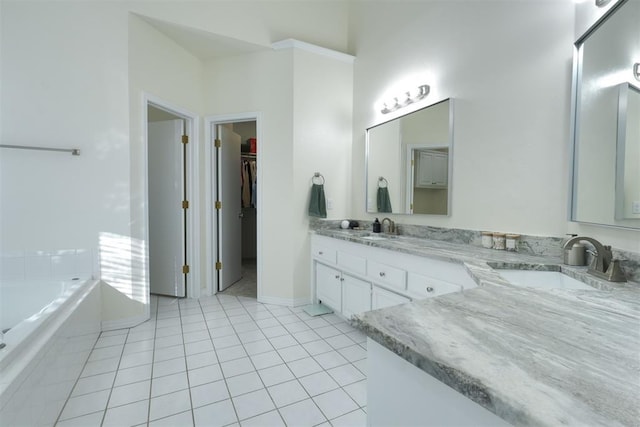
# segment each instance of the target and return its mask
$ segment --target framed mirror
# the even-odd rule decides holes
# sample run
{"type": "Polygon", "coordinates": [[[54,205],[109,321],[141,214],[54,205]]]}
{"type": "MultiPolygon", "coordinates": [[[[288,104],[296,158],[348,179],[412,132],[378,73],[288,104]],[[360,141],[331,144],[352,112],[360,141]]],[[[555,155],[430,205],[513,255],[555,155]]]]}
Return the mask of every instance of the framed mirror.
{"type": "Polygon", "coordinates": [[[451,208],[451,190],[453,134],[453,99],[446,99],[434,104],[367,129],[366,134],[366,209],[368,213],[375,213],[449,215],[451,208]]]}
{"type": "Polygon", "coordinates": [[[637,19],[640,15],[640,1],[621,0],[581,38],[575,43],[572,118],[573,160],[571,221],[627,228],[640,228],[640,111],[638,107],[638,90],[640,78],[635,72],[640,61],[640,32],[637,19]]]}

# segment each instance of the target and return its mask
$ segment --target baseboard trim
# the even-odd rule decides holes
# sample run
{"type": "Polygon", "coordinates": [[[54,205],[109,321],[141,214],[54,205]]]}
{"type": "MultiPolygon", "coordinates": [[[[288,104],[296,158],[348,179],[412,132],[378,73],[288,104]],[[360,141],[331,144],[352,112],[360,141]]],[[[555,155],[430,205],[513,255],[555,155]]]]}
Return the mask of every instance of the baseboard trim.
{"type": "Polygon", "coordinates": [[[285,306],[289,307],[293,307],[311,304],[312,302],[310,297],[302,298],[286,298],[266,296],[262,295],[263,296],[258,296],[258,302],[268,304],[285,306]]]}

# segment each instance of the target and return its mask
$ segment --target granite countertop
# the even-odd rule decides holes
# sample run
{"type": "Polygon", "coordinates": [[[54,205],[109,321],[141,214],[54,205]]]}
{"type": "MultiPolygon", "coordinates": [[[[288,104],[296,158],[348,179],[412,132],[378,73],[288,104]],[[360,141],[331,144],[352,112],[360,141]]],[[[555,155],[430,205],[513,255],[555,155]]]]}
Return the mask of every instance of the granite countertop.
{"type": "Polygon", "coordinates": [[[364,234],[329,230],[317,230],[317,234],[411,254],[463,263],[479,286],[465,291],[364,313],[353,318],[351,322],[374,340],[439,380],[511,423],[517,425],[640,425],[640,287],[637,283],[615,284],[586,275],[585,269],[561,265],[558,259],[532,256],[431,240],[402,237],[371,241],[362,238],[364,234]],[[593,290],[536,289],[513,286],[498,274],[495,268],[526,268],[560,270],[598,288],[593,290]]]}

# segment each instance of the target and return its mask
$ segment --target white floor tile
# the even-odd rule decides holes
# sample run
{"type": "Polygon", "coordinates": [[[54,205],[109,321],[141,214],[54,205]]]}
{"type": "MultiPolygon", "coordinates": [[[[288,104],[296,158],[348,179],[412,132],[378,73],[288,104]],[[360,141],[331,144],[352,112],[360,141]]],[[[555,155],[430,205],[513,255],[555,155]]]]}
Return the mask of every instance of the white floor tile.
{"type": "Polygon", "coordinates": [[[307,331],[311,330],[307,324],[299,320],[294,322],[284,324],[284,328],[292,334],[294,334],[300,332],[307,331]]]}
{"type": "Polygon", "coordinates": [[[213,382],[194,387],[191,387],[191,398],[193,407],[195,408],[213,403],[224,400],[229,399],[230,397],[225,381],[221,380],[213,382]]]}
{"type": "Polygon", "coordinates": [[[327,338],[341,334],[341,331],[331,325],[329,326],[321,327],[313,330],[322,338],[327,338]]]}
{"type": "Polygon", "coordinates": [[[200,353],[192,355],[186,357],[187,367],[190,370],[212,365],[218,363],[215,352],[211,351],[211,352],[200,353]]]}
{"type": "Polygon", "coordinates": [[[279,349],[278,352],[282,358],[286,362],[290,362],[296,360],[302,359],[308,357],[309,355],[304,348],[300,345],[295,345],[293,346],[287,347],[279,349]]]}
{"type": "Polygon", "coordinates": [[[104,411],[100,411],[94,413],[82,416],[61,421],[57,422],[55,427],[79,427],[100,426],[104,415],[104,411]]]}
{"type": "Polygon", "coordinates": [[[153,358],[154,362],[159,362],[172,359],[178,358],[182,358],[185,356],[184,349],[183,345],[179,344],[179,345],[169,347],[159,348],[155,350],[153,358]]]}
{"type": "Polygon", "coordinates": [[[339,335],[337,335],[332,337],[326,338],[327,343],[333,347],[335,349],[339,349],[350,346],[355,344],[354,341],[350,339],[350,338],[343,334],[339,335]]]}
{"type": "Polygon", "coordinates": [[[181,316],[183,326],[185,324],[204,322],[204,318],[202,314],[200,312],[199,314],[185,315],[181,316]]]}
{"type": "Polygon", "coordinates": [[[164,376],[186,371],[186,362],[185,358],[177,358],[154,363],[153,366],[153,378],[164,376]]]}
{"type": "Polygon", "coordinates": [[[148,400],[150,396],[150,391],[151,381],[150,380],[129,384],[122,386],[113,388],[109,401],[108,407],[114,407],[123,405],[142,400],[148,400]]]}
{"type": "Polygon", "coordinates": [[[279,411],[272,411],[267,413],[251,418],[243,420],[242,425],[244,427],[285,427],[284,422],[278,412],[279,411]]]}
{"type": "Polygon", "coordinates": [[[348,394],[341,389],[337,389],[314,397],[313,399],[320,409],[328,419],[332,419],[353,411],[358,408],[358,405],[350,398],[348,394]]]}
{"type": "Polygon", "coordinates": [[[367,366],[366,359],[364,359],[352,363],[366,378],[367,372],[367,366]]]}
{"type": "Polygon", "coordinates": [[[119,386],[131,383],[148,380],[151,378],[152,364],[146,364],[148,365],[143,365],[125,369],[120,369],[116,375],[116,379],[114,385],[119,386]]]}
{"type": "Polygon", "coordinates": [[[200,385],[216,381],[223,379],[223,375],[219,365],[212,365],[190,370],[188,371],[189,383],[191,387],[200,385]]]}
{"type": "Polygon", "coordinates": [[[311,357],[306,358],[297,360],[287,363],[287,365],[294,375],[298,378],[306,376],[323,370],[321,366],[311,357]]]}
{"type": "Polygon", "coordinates": [[[108,346],[110,347],[97,348],[93,349],[87,362],[91,362],[99,360],[112,358],[116,357],[120,357],[122,352],[123,346],[108,346]]]}
{"type": "Polygon", "coordinates": [[[255,370],[253,365],[248,357],[243,358],[221,363],[221,367],[225,377],[226,378],[250,372],[255,370]]]}
{"type": "Polygon", "coordinates": [[[326,370],[349,363],[343,356],[333,349],[332,351],[314,356],[314,359],[326,370]]]}
{"type": "Polygon", "coordinates": [[[149,427],[193,427],[193,416],[192,411],[186,411],[175,415],[153,421],[149,423],[149,427]]]}
{"type": "Polygon", "coordinates": [[[277,320],[286,327],[286,325],[293,323],[301,322],[301,321],[298,317],[293,314],[290,314],[281,316],[276,315],[277,320]]]}
{"type": "Polygon", "coordinates": [[[109,336],[101,336],[97,341],[94,347],[99,348],[111,346],[118,346],[122,345],[126,342],[127,336],[126,334],[119,334],[121,335],[109,336]]]}
{"type": "Polygon", "coordinates": [[[73,397],[98,391],[111,389],[116,373],[115,371],[102,374],[91,376],[84,378],[80,378],[77,382],[73,390],[72,395],[73,397]]]}
{"type": "Polygon", "coordinates": [[[279,409],[280,412],[284,420],[288,426],[314,426],[326,421],[326,418],[311,399],[307,399],[279,409]]]}
{"type": "Polygon", "coordinates": [[[156,331],[156,338],[167,337],[167,336],[178,335],[182,333],[182,330],[180,326],[173,326],[169,327],[159,328],[156,331]]]}
{"type": "Polygon", "coordinates": [[[152,379],[151,386],[151,396],[154,397],[161,395],[170,393],[189,388],[189,384],[187,380],[187,376],[186,371],[174,374],[152,379]]]}
{"type": "Polygon", "coordinates": [[[236,325],[247,322],[251,322],[254,320],[247,314],[241,314],[243,315],[233,316],[229,316],[228,318],[232,325],[236,325]]]}
{"type": "Polygon", "coordinates": [[[216,350],[233,346],[241,345],[241,342],[237,335],[230,335],[226,336],[217,338],[213,338],[213,345],[216,350]]]}
{"type": "Polygon", "coordinates": [[[361,346],[356,344],[351,346],[339,349],[338,352],[348,360],[351,362],[356,362],[354,361],[365,359],[366,357],[366,351],[361,346]]]}
{"type": "Polygon", "coordinates": [[[346,333],[347,336],[355,342],[359,344],[366,342],[366,335],[360,331],[357,330],[352,332],[346,333]]]}
{"type": "Polygon", "coordinates": [[[280,326],[280,324],[277,320],[276,318],[272,317],[268,318],[256,320],[256,324],[262,329],[263,329],[276,326],[280,326]]]}
{"type": "Polygon", "coordinates": [[[271,367],[264,369],[257,371],[266,387],[294,379],[295,377],[293,374],[285,364],[280,365],[271,367]]]}
{"type": "Polygon", "coordinates": [[[85,377],[116,371],[120,360],[117,356],[116,358],[112,358],[99,360],[92,362],[87,362],[82,372],[81,377],[85,377]]]}
{"type": "Polygon", "coordinates": [[[121,406],[110,408],[106,411],[104,421],[102,425],[103,427],[112,426],[116,427],[127,426],[132,426],[147,422],[149,403],[148,399],[143,401],[137,402],[121,406]]]}
{"type": "Polygon", "coordinates": [[[174,346],[183,344],[183,335],[170,335],[172,336],[160,337],[155,339],[155,349],[159,349],[161,348],[174,346]]]}
{"type": "Polygon", "coordinates": [[[190,397],[188,389],[177,392],[152,398],[150,406],[149,419],[150,421],[180,413],[191,409],[190,397]]]}
{"type": "Polygon", "coordinates": [[[239,346],[235,346],[222,349],[216,351],[218,358],[221,363],[245,357],[247,356],[247,353],[242,345],[237,345],[239,346]]]}
{"type": "Polygon", "coordinates": [[[311,328],[316,329],[323,327],[329,326],[331,324],[325,320],[320,316],[321,317],[311,317],[313,318],[304,322],[311,328]]]}
{"type": "Polygon", "coordinates": [[[350,384],[345,386],[344,389],[349,395],[359,406],[363,407],[367,405],[367,386],[366,379],[358,382],[350,384]]]}
{"type": "Polygon", "coordinates": [[[339,385],[344,386],[364,379],[365,377],[361,372],[352,365],[350,364],[326,370],[339,385]]]}
{"type": "Polygon", "coordinates": [[[311,355],[313,356],[331,351],[334,349],[322,339],[318,339],[302,344],[303,348],[311,355]]]}
{"type": "Polygon", "coordinates": [[[278,408],[300,401],[310,398],[305,390],[296,379],[279,384],[269,387],[268,391],[272,398],[275,404],[278,408]]]}
{"type": "Polygon", "coordinates": [[[349,413],[339,417],[331,420],[331,425],[334,427],[366,427],[366,413],[360,409],[349,413]]]}
{"type": "Polygon", "coordinates": [[[154,350],[154,339],[149,339],[151,340],[146,340],[134,342],[125,344],[123,354],[126,355],[138,352],[154,350]]]}
{"type": "Polygon", "coordinates": [[[249,356],[254,365],[256,369],[262,369],[282,364],[284,362],[276,351],[271,351],[267,352],[249,356]]]}
{"type": "Polygon", "coordinates": [[[155,330],[147,330],[145,331],[131,332],[128,336],[126,342],[130,343],[152,339],[154,339],[155,335],[155,330]]]}
{"type": "Polygon", "coordinates": [[[237,333],[254,331],[259,330],[259,328],[257,324],[253,321],[248,321],[241,323],[234,323],[234,319],[230,317],[230,321],[231,321],[236,332],[237,333]]]}
{"type": "Polygon", "coordinates": [[[276,408],[275,407],[269,395],[266,390],[263,389],[239,396],[232,399],[238,415],[238,419],[242,420],[253,417],[260,414],[268,412],[276,408]]]}
{"type": "Polygon", "coordinates": [[[275,337],[289,334],[289,332],[282,326],[278,325],[262,329],[263,334],[268,338],[271,338],[275,337]]]}
{"type": "Polygon", "coordinates": [[[256,341],[244,344],[244,347],[248,355],[253,355],[270,351],[275,349],[270,342],[266,339],[262,339],[256,341]]]}
{"type": "Polygon", "coordinates": [[[299,379],[300,382],[305,389],[312,397],[338,388],[339,386],[326,372],[322,371],[299,379]]]}
{"type": "Polygon", "coordinates": [[[210,336],[214,339],[237,334],[232,326],[220,326],[222,327],[217,327],[208,329],[210,336]]]}
{"type": "Polygon", "coordinates": [[[184,324],[182,326],[182,332],[186,334],[192,332],[207,330],[207,325],[204,319],[199,322],[184,324]]]}
{"type": "Polygon", "coordinates": [[[183,337],[185,343],[195,342],[205,340],[209,340],[210,338],[208,330],[203,330],[205,331],[199,330],[201,331],[197,331],[186,333],[185,333],[183,337]]]}
{"type": "Polygon", "coordinates": [[[189,343],[185,344],[185,353],[187,356],[201,353],[205,352],[209,352],[213,351],[213,345],[211,341],[205,340],[204,341],[200,341],[193,343],[189,343]]]}
{"type": "Polygon", "coordinates": [[[244,394],[264,388],[261,380],[257,372],[250,372],[245,374],[240,375],[229,378],[226,380],[228,389],[232,397],[238,396],[244,394]]]}
{"type": "Polygon", "coordinates": [[[126,355],[123,355],[120,361],[119,369],[124,369],[147,364],[151,364],[153,362],[154,352],[150,350],[148,351],[139,352],[126,355]]]}
{"type": "Polygon", "coordinates": [[[277,350],[293,346],[298,345],[298,342],[289,334],[272,338],[269,339],[274,348],[279,349],[277,350]]]}
{"type": "Polygon", "coordinates": [[[255,331],[240,332],[238,333],[238,337],[242,343],[248,343],[266,339],[265,335],[259,330],[253,330],[255,331]]]}
{"type": "Polygon", "coordinates": [[[60,417],[61,420],[77,417],[106,409],[107,403],[109,396],[110,390],[104,390],[106,391],[101,391],[70,398],[66,403],[60,417]]]}
{"type": "Polygon", "coordinates": [[[222,401],[198,408],[193,410],[195,421],[195,426],[197,427],[202,426],[211,427],[228,425],[237,421],[237,417],[230,399],[222,401]]]}

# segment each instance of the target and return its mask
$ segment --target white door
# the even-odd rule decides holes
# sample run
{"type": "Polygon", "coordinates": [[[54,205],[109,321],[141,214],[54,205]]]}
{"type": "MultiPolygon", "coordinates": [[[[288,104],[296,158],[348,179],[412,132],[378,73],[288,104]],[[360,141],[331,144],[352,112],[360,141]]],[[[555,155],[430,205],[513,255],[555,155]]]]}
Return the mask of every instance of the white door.
{"type": "Polygon", "coordinates": [[[170,121],[153,122],[148,124],[148,179],[149,213],[149,250],[150,292],[156,294],[185,297],[186,277],[183,271],[183,265],[186,265],[185,252],[185,224],[186,218],[181,204],[184,199],[184,156],[182,138],[184,125],[182,120],[168,120],[170,121]]]}
{"type": "Polygon", "coordinates": [[[218,211],[218,250],[220,266],[218,291],[222,291],[242,278],[242,271],[241,220],[242,216],[241,197],[241,140],[240,136],[222,125],[217,125],[217,134],[221,144],[218,150],[218,201],[221,201],[221,207],[218,211]]]}

